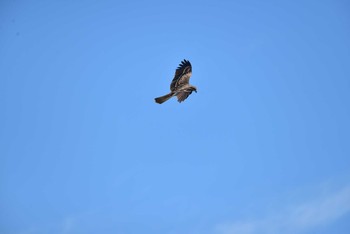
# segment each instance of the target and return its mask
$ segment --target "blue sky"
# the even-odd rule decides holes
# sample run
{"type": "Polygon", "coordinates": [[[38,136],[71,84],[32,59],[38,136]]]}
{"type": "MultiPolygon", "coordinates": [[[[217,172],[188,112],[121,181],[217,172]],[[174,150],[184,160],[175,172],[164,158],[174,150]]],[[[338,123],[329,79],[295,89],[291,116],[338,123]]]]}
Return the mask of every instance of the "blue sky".
{"type": "Polygon", "coordinates": [[[350,4],[346,1],[59,1],[5,1],[0,2],[0,191],[0,234],[32,234],[109,233],[132,234],[261,234],[266,233],[309,234],[348,234],[350,229],[350,27],[350,4]],[[174,98],[161,105],[154,103],[154,98],[167,93],[176,68],[182,59],[190,60],[193,67],[191,83],[199,89],[180,105],[174,98]]]}

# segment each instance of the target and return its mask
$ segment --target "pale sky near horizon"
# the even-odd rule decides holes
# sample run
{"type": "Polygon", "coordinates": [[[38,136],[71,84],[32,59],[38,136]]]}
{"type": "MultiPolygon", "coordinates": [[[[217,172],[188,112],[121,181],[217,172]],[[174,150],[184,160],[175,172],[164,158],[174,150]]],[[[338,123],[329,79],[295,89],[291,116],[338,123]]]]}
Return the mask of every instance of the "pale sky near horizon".
{"type": "Polygon", "coordinates": [[[92,1],[18,1],[2,0],[0,7],[0,234],[84,234],[88,233],[149,234],[335,234],[349,234],[350,227],[350,3],[340,0],[302,1],[92,1]],[[155,103],[153,98],[167,93],[176,68],[183,58],[192,62],[193,74],[190,82],[199,89],[180,105],[174,98],[161,105],[155,103]]]}

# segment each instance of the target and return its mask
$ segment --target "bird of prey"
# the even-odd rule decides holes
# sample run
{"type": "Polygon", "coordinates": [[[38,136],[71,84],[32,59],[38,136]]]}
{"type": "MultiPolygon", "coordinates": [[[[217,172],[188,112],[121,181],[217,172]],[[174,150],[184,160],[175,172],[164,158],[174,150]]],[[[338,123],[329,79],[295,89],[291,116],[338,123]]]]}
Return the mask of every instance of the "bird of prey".
{"type": "Polygon", "coordinates": [[[189,84],[189,80],[192,74],[192,68],[191,63],[187,60],[184,59],[179,65],[175,72],[175,74],[170,86],[170,93],[167,94],[163,96],[155,98],[155,102],[161,104],[169,99],[175,95],[180,103],[186,99],[193,91],[197,92],[197,88],[196,87],[189,84]]]}

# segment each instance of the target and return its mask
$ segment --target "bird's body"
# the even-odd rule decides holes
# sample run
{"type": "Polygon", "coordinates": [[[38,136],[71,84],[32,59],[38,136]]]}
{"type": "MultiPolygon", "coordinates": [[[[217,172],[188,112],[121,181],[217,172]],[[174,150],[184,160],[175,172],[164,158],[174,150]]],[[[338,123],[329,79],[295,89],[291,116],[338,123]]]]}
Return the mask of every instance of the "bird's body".
{"type": "Polygon", "coordinates": [[[174,96],[176,96],[178,100],[178,102],[181,102],[185,100],[193,91],[197,92],[197,88],[194,86],[189,84],[189,80],[192,74],[192,68],[191,63],[187,60],[183,60],[177,69],[176,69],[174,77],[171,83],[170,88],[171,92],[163,96],[154,99],[157,103],[161,104],[169,99],[174,96]]]}

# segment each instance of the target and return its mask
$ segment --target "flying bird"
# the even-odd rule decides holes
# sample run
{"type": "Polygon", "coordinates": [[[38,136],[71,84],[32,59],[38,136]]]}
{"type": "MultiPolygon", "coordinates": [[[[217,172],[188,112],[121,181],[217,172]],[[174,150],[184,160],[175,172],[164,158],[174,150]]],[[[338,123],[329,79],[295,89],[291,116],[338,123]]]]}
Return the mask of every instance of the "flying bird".
{"type": "Polygon", "coordinates": [[[192,74],[192,68],[191,63],[187,60],[184,59],[179,65],[175,72],[175,74],[170,86],[170,93],[167,94],[163,96],[155,98],[155,102],[161,104],[169,99],[175,95],[180,103],[186,99],[193,91],[197,92],[197,88],[196,87],[189,84],[189,80],[192,74]]]}

